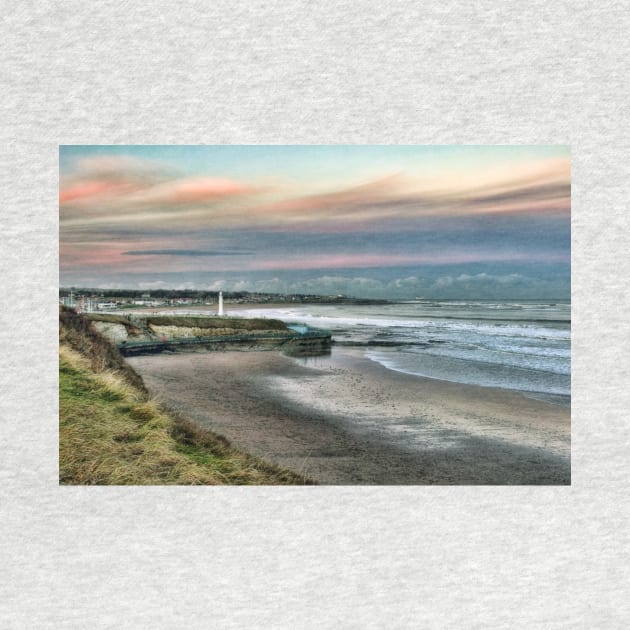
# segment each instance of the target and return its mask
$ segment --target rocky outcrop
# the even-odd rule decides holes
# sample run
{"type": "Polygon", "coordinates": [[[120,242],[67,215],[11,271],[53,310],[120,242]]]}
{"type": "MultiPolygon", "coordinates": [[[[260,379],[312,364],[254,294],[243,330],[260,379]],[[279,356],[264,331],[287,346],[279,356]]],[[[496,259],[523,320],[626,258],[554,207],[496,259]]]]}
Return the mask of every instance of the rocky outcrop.
{"type": "Polygon", "coordinates": [[[129,335],[125,326],[121,324],[97,321],[92,321],[94,327],[105,337],[109,340],[115,343],[118,343],[122,341],[126,341],[129,339],[129,335]]]}
{"type": "Polygon", "coordinates": [[[114,343],[119,343],[123,341],[133,341],[150,340],[154,337],[143,322],[139,321],[132,321],[132,319],[121,315],[95,313],[85,314],[85,317],[91,321],[93,325],[105,338],[114,343]]]}

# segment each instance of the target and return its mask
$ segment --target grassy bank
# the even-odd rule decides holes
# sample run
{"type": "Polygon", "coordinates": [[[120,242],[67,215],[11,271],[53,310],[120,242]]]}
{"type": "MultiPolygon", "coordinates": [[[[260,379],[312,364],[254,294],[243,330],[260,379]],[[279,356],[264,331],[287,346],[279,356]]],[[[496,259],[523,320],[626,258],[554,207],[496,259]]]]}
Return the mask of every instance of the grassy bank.
{"type": "MultiPolygon", "coordinates": [[[[191,327],[207,329],[217,328],[221,329],[228,328],[240,331],[265,331],[269,330],[286,331],[288,326],[280,320],[260,318],[216,317],[209,317],[205,315],[177,315],[147,314],[143,312],[135,316],[136,320],[144,321],[149,326],[153,325],[183,327],[191,327]]],[[[109,313],[90,313],[86,318],[92,321],[120,324],[124,325],[131,333],[141,331],[130,320],[128,315],[109,313]]]]}
{"type": "Polygon", "coordinates": [[[216,317],[192,316],[151,315],[146,317],[146,321],[148,325],[172,326],[181,327],[192,327],[210,329],[214,328],[227,329],[233,329],[237,331],[264,331],[268,330],[287,331],[286,324],[280,320],[257,318],[216,317]]]}
{"type": "Polygon", "coordinates": [[[303,484],[309,481],[300,475],[279,468],[232,448],[225,439],[190,422],[167,412],[149,397],[140,377],[126,364],[115,348],[102,338],[84,318],[64,308],[60,313],[60,399],[59,454],[60,484],[211,484],[303,484]]]}

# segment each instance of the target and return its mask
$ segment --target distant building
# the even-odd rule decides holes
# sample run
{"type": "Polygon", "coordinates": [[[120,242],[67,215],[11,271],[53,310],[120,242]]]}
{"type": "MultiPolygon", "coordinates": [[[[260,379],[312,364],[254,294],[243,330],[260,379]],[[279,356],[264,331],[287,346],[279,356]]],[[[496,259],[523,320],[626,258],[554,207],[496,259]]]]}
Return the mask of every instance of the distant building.
{"type": "Polygon", "coordinates": [[[133,304],[139,306],[150,306],[148,307],[156,306],[158,303],[154,300],[150,300],[142,299],[140,300],[135,300],[134,299],[133,304]]]}

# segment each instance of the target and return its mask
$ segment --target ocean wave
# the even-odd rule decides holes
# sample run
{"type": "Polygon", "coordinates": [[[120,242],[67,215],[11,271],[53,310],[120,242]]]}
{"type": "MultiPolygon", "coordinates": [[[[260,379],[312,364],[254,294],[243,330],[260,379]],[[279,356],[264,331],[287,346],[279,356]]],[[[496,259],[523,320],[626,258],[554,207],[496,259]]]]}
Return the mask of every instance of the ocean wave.
{"type": "Polygon", "coordinates": [[[249,316],[263,316],[295,321],[330,330],[337,345],[364,348],[369,356],[389,369],[443,380],[554,394],[568,395],[570,391],[570,347],[571,333],[569,319],[570,307],[567,303],[557,307],[540,303],[519,303],[424,302],[399,305],[353,306],[310,305],[273,309],[252,309],[241,312],[249,316]]]}

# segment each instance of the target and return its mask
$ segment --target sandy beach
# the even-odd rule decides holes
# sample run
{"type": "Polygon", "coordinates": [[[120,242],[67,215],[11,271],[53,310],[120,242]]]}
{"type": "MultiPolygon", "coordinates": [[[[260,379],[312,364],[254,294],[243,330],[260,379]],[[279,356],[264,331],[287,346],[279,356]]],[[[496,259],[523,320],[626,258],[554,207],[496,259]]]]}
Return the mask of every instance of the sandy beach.
{"type": "Polygon", "coordinates": [[[514,391],[464,385],[418,377],[392,371],[364,357],[360,350],[335,347],[331,356],[306,359],[291,358],[276,352],[227,352],[143,356],[127,359],[154,395],[168,407],[228,438],[235,446],[310,477],[323,484],[570,484],[570,407],[531,398],[514,391]]]}

